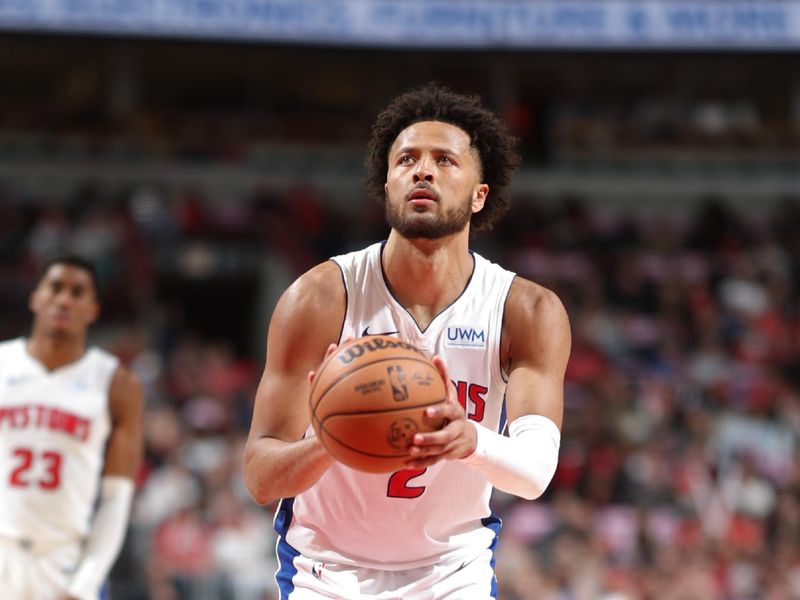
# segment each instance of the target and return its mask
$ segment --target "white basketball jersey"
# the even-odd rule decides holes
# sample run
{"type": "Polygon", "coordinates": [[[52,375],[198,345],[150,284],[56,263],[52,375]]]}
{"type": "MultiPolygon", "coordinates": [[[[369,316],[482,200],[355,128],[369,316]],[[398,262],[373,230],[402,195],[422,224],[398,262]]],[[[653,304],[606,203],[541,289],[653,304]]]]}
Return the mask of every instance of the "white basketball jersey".
{"type": "Polygon", "coordinates": [[[15,539],[25,538],[40,542],[67,543],[77,541],[88,533],[104,461],[106,442],[112,429],[108,405],[108,389],[118,363],[116,358],[98,348],[91,348],[77,361],[51,371],[28,353],[25,339],[21,338],[0,343],[0,536],[15,539]]]}
{"type": "MultiPolygon", "coordinates": [[[[493,545],[499,530],[499,520],[490,513],[491,484],[469,465],[447,460],[425,469],[371,475],[335,463],[313,487],[291,500],[284,500],[276,517],[276,527],[288,544],[283,553],[295,551],[314,559],[381,569],[396,570],[429,565],[454,556],[467,556],[493,545]]],[[[363,250],[332,258],[341,268],[348,303],[341,338],[390,333],[432,354],[442,355],[469,418],[498,433],[505,425],[504,397],[506,382],[500,363],[500,342],[505,302],[514,274],[473,253],[474,271],[464,291],[453,303],[438,314],[423,332],[410,314],[391,294],[384,280],[381,261],[382,244],[378,243],[363,250]]]]}

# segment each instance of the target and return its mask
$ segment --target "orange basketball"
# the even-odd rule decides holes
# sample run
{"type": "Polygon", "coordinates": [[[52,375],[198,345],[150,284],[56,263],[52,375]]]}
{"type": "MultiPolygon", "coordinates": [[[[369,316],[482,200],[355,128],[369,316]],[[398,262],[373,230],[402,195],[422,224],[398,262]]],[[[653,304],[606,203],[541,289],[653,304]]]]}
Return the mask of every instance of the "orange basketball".
{"type": "Polygon", "coordinates": [[[372,473],[389,472],[403,469],[409,457],[408,448],[415,433],[440,429],[443,422],[433,422],[423,414],[426,407],[446,401],[446,387],[440,374],[430,359],[413,345],[393,337],[376,335],[362,337],[342,345],[323,362],[316,374],[310,394],[311,422],[320,441],[337,460],[355,469],[372,473]]]}

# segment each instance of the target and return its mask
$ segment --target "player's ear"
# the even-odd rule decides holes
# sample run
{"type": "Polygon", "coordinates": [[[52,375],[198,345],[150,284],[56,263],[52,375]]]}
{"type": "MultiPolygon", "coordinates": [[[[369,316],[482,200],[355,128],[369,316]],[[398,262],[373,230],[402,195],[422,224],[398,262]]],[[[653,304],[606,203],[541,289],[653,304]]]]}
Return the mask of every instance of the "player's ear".
{"type": "Polygon", "coordinates": [[[88,324],[92,324],[99,318],[101,311],[100,303],[96,299],[93,303],[92,309],[89,311],[88,324]]]}
{"type": "Polygon", "coordinates": [[[37,301],[38,291],[40,286],[37,284],[30,293],[28,299],[28,308],[33,314],[35,311],[37,301]]]}
{"type": "Polygon", "coordinates": [[[476,186],[472,201],[471,207],[473,213],[479,212],[483,207],[485,203],[486,199],[488,195],[489,188],[488,184],[482,183],[476,186]]]}

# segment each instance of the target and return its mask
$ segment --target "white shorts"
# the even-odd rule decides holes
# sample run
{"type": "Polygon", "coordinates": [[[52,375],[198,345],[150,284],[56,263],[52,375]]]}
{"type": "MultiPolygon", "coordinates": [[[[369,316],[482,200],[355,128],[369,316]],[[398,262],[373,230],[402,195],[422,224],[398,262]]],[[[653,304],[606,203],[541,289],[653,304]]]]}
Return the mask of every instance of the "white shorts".
{"type": "Polygon", "coordinates": [[[15,540],[0,537],[0,598],[19,600],[60,600],[64,598],[66,588],[81,556],[81,548],[79,543],[52,546],[15,540]]]}
{"type": "Polygon", "coordinates": [[[280,592],[280,600],[317,600],[321,599],[358,600],[489,600],[497,597],[497,584],[494,572],[494,553],[492,548],[488,548],[466,563],[462,560],[438,563],[432,566],[396,571],[346,566],[317,561],[295,553],[292,560],[282,560],[290,557],[286,554],[282,555],[276,579],[280,592]]]}

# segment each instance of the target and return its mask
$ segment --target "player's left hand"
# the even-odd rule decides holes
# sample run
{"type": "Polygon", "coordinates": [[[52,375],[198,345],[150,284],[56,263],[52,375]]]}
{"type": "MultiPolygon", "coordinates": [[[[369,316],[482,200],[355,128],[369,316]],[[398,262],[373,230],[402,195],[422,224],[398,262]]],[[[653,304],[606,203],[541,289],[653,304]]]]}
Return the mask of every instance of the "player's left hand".
{"type": "Polygon", "coordinates": [[[434,420],[444,419],[445,426],[438,431],[425,433],[418,433],[414,435],[413,442],[409,449],[409,453],[412,458],[406,463],[407,468],[424,468],[430,466],[443,459],[452,460],[463,458],[474,452],[477,444],[477,433],[474,424],[468,421],[464,409],[459,402],[456,389],[450,378],[444,360],[437,354],[432,360],[446,384],[447,388],[447,402],[426,409],[426,416],[434,420]]]}

